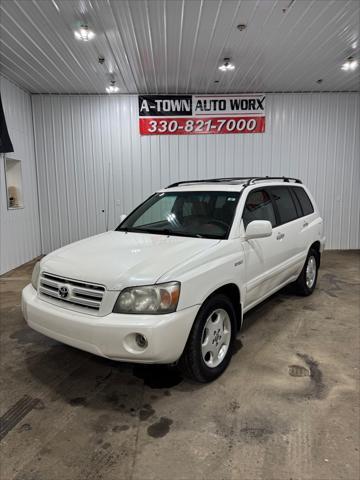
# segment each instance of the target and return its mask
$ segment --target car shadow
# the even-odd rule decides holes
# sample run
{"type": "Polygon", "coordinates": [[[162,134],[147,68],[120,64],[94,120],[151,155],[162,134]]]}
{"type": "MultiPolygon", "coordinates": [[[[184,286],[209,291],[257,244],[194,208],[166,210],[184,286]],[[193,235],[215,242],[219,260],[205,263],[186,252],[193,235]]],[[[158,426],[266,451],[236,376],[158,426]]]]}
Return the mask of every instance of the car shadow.
{"type": "Polygon", "coordinates": [[[239,334],[245,333],[249,329],[259,320],[265,316],[271,313],[275,306],[285,302],[290,299],[297,295],[293,285],[288,285],[282,289],[266,299],[254,307],[248,312],[244,314],[243,321],[239,334]]]}
{"type": "MultiPolygon", "coordinates": [[[[96,356],[60,343],[43,336],[26,326],[22,330],[22,335],[13,335],[13,339],[20,342],[25,355],[26,365],[29,374],[35,382],[44,386],[54,399],[59,398],[72,405],[85,405],[100,409],[132,408],[131,392],[142,390],[144,394],[154,397],[163,395],[170,396],[179,392],[194,392],[207,387],[207,384],[200,384],[183,377],[177,365],[150,365],[119,362],[96,356]],[[91,391],[93,400],[89,400],[89,391],[91,391]]],[[[289,286],[282,290],[260,304],[245,315],[243,325],[234,342],[233,349],[233,354],[237,354],[243,346],[241,336],[261,318],[268,314],[277,305],[287,300],[293,293],[289,286]]]]}
{"type": "Polygon", "coordinates": [[[47,396],[53,401],[61,401],[74,407],[87,407],[93,410],[112,411],[120,410],[132,416],[142,408],[141,399],[150,397],[152,404],[162,397],[170,396],[182,392],[194,392],[206,387],[206,385],[196,383],[184,378],[176,365],[147,365],[119,362],[96,356],[60,343],[53,341],[46,347],[39,333],[39,339],[36,334],[31,336],[32,340],[37,343],[36,353],[28,353],[25,360],[26,369],[31,379],[31,383],[38,385],[38,390],[48,392],[47,396]]]}

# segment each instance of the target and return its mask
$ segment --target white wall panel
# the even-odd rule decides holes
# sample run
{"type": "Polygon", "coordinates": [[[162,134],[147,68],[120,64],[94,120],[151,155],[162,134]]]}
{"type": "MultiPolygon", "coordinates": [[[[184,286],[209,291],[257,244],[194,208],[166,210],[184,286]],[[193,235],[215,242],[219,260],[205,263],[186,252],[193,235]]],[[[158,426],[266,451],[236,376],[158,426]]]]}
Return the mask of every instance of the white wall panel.
{"type": "Polygon", "coordinates": [[[9,132],[15,152],[6,156],[21,160],[22,170],[22,180],[24,208],[17,210],[7,210],[7,202],[4,162],[3,155],[0,156],[0,274],[16,267],[41,254],[36,174],[33,129],[30,95],[0,75],[0,88],[4,111],[9,132]]]}
{"type": "Polygon", "coordinates": [[[167,136],[140,137],[138,133],[137,96],[33,96],[33,105],[44,252],[48,252],[60,246],[115,226],[121,213],[128,212],[155,190],[177,180],[224,176],[269,175],[287,175],[301,178],[313,192],[325,219],[328,248],[359,248],[359,113],[360,93],[271,94],[267,96],[267,125],[265,134],[231,135],[167,136]]]}

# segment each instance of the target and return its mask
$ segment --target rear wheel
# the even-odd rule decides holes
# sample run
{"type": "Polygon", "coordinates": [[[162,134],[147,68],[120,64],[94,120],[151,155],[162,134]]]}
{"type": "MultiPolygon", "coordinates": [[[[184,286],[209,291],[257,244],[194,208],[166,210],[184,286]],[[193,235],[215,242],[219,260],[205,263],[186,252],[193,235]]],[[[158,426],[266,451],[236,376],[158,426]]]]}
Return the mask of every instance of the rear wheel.
{"type": "Polygon", "coordinates": [[[297,290],[300,295],[306,296],[311,295],[315,288],[317,280],[318,272],[319,258],[319,254],[316,250],[312,248],[309,252],[306,261],[302,270],[295,284],[297,290]]]}
{"type": "Polygon", "coordinates": [[[196,381],[204,383],[212,381],[222,374],[227,367],[231,359],[236,329],[236,317],[234,308],[230,300],[224,295],[219,294],[212,297],[206,301],[199,311],[190,334],[183,354],[180,361],[180,366],[186,375],[196,381]]]}

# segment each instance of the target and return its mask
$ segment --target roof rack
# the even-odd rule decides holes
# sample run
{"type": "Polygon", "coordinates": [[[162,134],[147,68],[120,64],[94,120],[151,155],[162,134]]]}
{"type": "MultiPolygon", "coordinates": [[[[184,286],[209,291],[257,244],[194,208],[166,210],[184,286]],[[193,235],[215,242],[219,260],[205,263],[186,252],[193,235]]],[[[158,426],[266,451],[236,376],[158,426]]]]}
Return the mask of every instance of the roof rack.
{"type": "Polygon", "coordinates": [[[239,180],[242,181],[246,181],[250,179],[252,177],[228,177],[224,178],[218,178],[199,180],[190,180],[177,182],[170,185],[165,188],[173,188],[183,184],[202,183],[217,183],[235,181],[239,180]]]}
{"type": "Polygon", "coordinates": [[[165,188],[173,188],[181,185],[188,184],[211,183],[216,183],[236,181],[241,181],[246,182],[244,186],[248,186],[258,181],[265,180],[265,181],[270,180],[281,180],[290,183],[291,181],[295,183],[302,183],[302,181],[296,178],[281,176],[283,177],[275,177],[266,176],[262,177],[232,177],[218,178],[199,180],[190,180],[177,182],[170,185],[165,188]]]}
{"type": "Polygon", "coordinates": [[[282,181],[290,183],[292,180],[292,182],[302,184],[302,182],[300,179],[289,177],[281,176],[283,177],[274,177],[267,176],[263,177],[255,177],[249,178],[248,183],[247,181],[246,186],[250,185],[256,182],[257,181],[266,180],[264,181],[271,180],[282,180],[282,181]]]}

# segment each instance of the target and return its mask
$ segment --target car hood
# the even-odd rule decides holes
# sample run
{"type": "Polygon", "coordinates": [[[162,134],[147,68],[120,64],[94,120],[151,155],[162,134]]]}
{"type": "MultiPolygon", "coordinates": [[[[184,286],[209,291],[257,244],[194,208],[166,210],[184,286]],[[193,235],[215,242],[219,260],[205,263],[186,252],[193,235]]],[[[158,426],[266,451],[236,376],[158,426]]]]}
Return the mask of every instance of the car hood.
{"type": "Polygon", "coordinates": [[[73,243],[53,252],[45,257],[41,262],[41,270],[73,279],[105,285],[110,290],[119,290],[127,286],[153,284],[163,275],[170,270],[180,265],[185,261],[218,244],[220,240],[160,235],[111,231],[73,243]]]}

